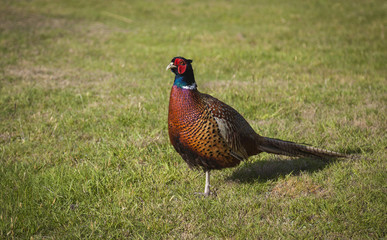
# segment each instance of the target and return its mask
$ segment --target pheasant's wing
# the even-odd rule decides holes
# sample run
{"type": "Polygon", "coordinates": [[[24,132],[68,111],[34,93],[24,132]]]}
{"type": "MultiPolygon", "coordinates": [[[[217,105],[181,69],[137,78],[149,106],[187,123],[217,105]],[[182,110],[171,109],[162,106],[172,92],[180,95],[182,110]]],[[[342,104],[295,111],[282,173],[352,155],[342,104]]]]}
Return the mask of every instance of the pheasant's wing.
{"type": "Polygon", "coordinates": [[[203,98],[210,110],[218,126],[221,135],[225,141],[232,150],[231,154],[236,158],[240,160],[248,159],[249,153],[248,155],[249,149],[246,149],[245,144],[246,141],[254,142],[254,138],[257,134],[255,132],[244,118],[234,109],[228,105],[213,97],[207,94],[203,94],[203,98]]]}

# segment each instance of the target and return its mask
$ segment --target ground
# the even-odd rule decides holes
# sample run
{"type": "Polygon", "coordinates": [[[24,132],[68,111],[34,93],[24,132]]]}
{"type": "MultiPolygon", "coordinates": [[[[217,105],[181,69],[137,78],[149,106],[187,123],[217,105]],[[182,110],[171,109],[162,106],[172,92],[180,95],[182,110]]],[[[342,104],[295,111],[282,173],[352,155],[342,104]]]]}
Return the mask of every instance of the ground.
{"type": "Polygon", "coordinates": [[[27,0],[15,1],[1,0],[0,9],[0,239],[96,239],[127,238],[144,239],[381,239],[386,237],[386,205],[387,87],[386,2],[377,0],[361,1],[286,1],[282,0],[236,1],[80,1],[27,0]],[[175,55],[192,59],[199,90],[210,94],[237,109],[259,134],[265,136],[304,143],[331,150],[351,154],[353,158],[326,161],[306,158],[293,158],[262,154],[251,158],[236,168],[213,172],[211,185],[216,194],[208,198],[199,197],[193,193],[203,190],[205,177],[202,172],[190,170],[170,144],[167,131],[167,114],[169,93],[174,75],[164,69],[175,55]]]}

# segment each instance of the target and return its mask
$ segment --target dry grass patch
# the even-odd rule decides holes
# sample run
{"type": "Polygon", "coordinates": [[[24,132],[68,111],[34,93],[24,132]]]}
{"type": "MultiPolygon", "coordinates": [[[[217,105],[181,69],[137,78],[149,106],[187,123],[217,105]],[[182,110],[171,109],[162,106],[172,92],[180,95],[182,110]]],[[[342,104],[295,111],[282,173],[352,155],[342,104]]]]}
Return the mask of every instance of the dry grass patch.
{"type": "Polygon", "coordinates": [[[296,198],[312,196],[320,198],[327,198],[330,194],[329,190],[316,183],[307,175],[302,175],[295,177],[291,177],[284,179],[278,181],[275,185],[271,191],[270,196],[277,198],[287,197],[290,198],[296,198]]]}
{"type": "Polygon", "coordinates": [[[87,39],[90,37],[96,37],[102,41],[106,40],[115,33],[129,33],[128,29],[112,25],[108,25],[101,22],[95,22],[81,21],[64,17],[57,17],[47,16],[32,9],[29,10],[16,7],[7,6],[4,8],[0,9],[0,29],[7,32],[18,30],[26,30],[30,32],[44,32],[51,29],[58,29],[72,32],[73,33],[80,34],[87,39]]]}
{"type": "Polygon", "coordinates": [[[79,88],[87,89],[90,88],[101,87],[115,77],[112,73],[101,71],[87,71],[79,69],[67,68],[57,68],[46,66],[36,66],[31,63],[22,60],[18,65],[8,66],[4,69],[4,75],[12,79],[9,83],[10,85],[14,85],[14,78],[24,83],[19,85],[35,86],[39,86],[39,88],[48,89],[56,89],[79,88]]]}

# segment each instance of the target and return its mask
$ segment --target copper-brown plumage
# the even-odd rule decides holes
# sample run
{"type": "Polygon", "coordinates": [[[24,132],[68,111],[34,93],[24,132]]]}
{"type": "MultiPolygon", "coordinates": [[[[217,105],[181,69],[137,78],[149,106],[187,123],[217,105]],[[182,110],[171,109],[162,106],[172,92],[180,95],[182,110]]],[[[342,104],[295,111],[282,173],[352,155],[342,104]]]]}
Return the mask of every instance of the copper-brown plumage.
{"type": "Polygon", "coordinates": [[[180,57],[174,57],[167,68],[176,74],[174,84],[171,90],[170,97],[168,120],[168,127],[170,140],[175,149],[187,163],[191,168],[202,168],[206,173],[206,185],[204,194],[209,195],[209,174],[210,170],[227,168],[236,166],[242,161],[253,155],[263,152],[293,156],[312,156],[324,158],[335,157],[343,157],[346,155],[326,150],[303,145],[292,142],[269,138],[258,135],[241,115],[236,110],[217,99],[209,95],[201,93],[197,90],[191,63],[193,61],[180,57]]]}

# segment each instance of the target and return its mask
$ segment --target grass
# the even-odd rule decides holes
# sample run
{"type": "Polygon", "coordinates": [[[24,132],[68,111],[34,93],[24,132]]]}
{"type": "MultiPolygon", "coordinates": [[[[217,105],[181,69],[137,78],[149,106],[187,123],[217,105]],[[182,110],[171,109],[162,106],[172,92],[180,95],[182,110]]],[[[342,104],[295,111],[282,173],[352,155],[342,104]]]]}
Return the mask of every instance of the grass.
{"type": "Polygon", "coordinates": [[[156,239],[382,239],[386,237],[386,204],[387,86],[386,3],[382,1],[282,1],[187,1],[183,0],[159,1],[2,1],[0,8],[0,239],[110,239],[115,238],[156,239]],[[261,135],[306,143],[332,150],[358,155],[358,158],[327,162],[312,159],[283,157],[261,154],[235,168],[212,173],[212,185],[217,195],[204,199],[193,195],[204,188],[204,173],[190,170],[169,143],[167,128],[168,97],[174,76],[164,70],[171,58],[178,55],[192,58],[199,90],[211,94],[236,108],[261,135]]]}

